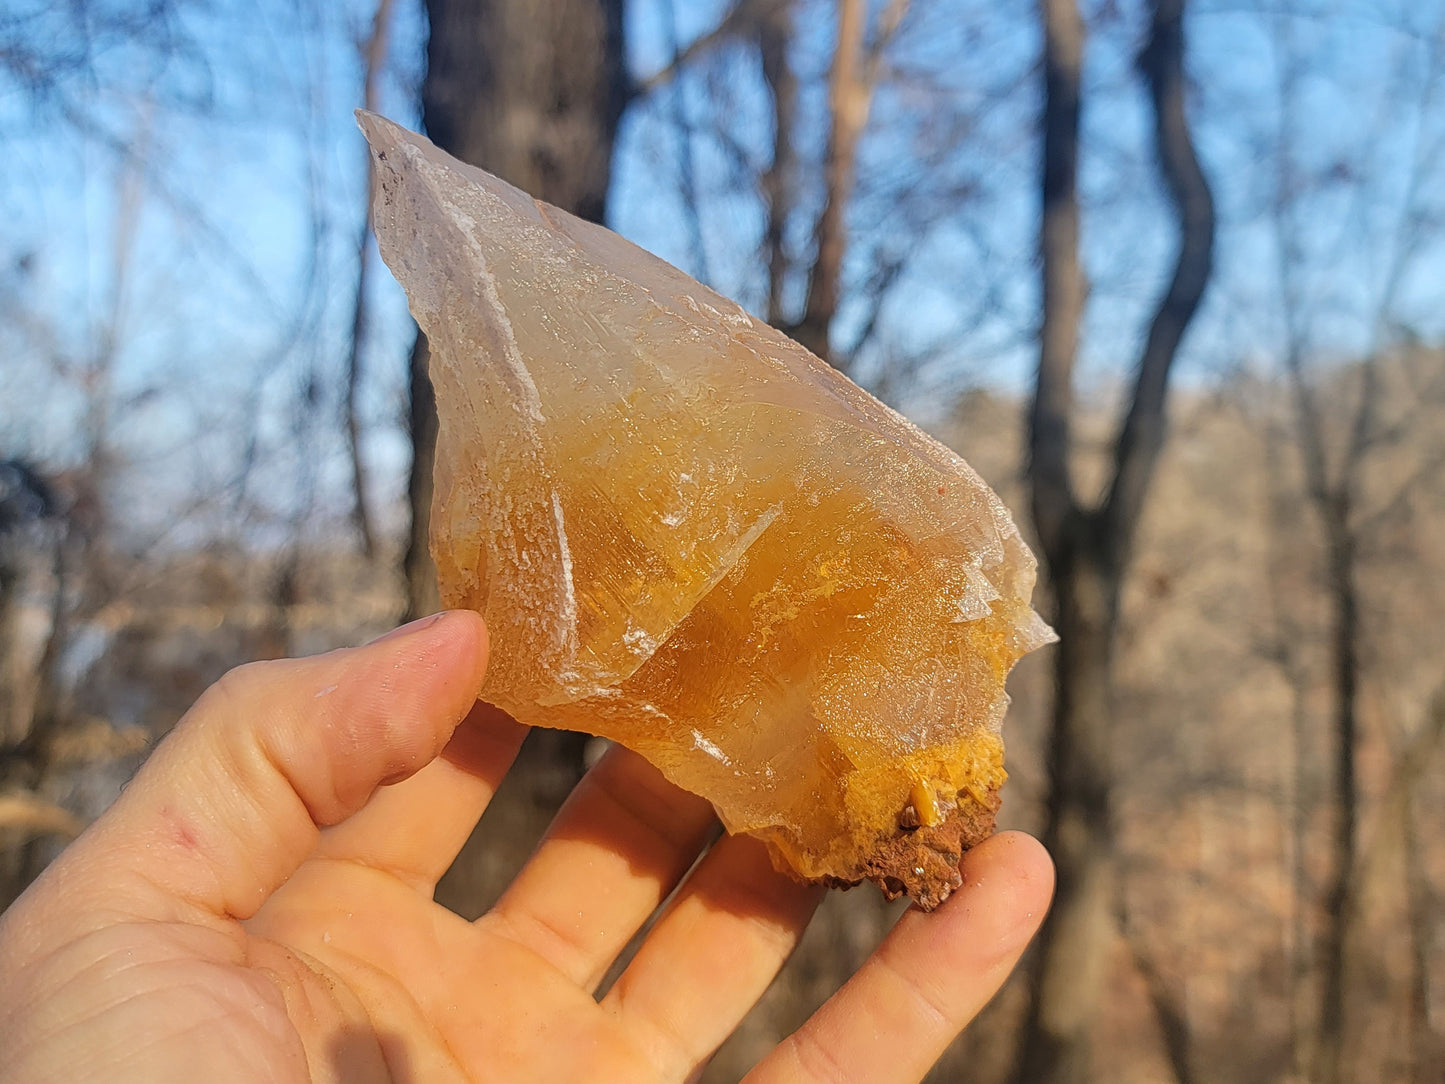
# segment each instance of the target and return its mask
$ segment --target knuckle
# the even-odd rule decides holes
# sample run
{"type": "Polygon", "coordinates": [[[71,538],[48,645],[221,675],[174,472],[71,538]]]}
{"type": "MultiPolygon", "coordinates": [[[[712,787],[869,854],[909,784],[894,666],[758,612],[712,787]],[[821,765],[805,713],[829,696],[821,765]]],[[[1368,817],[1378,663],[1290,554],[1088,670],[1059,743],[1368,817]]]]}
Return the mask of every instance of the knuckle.
{"type": "Polygon", "coordinates": [[[809,1027],[791,1036],[787,1041],[791,1047],[795,1062],[801,1071],[801,1079],[819,1084],[841,1084],[852,1079],[852,1074],[830,1046],[820,1041],[816,1032],[809,1027]]]}
{"type": "Polygon", "coordinates": [[[203,715],[216,714],[246,718],[274,684],[278,669],[286,663],[273,661],[243,663],[227,671],[211,685],[197,702],[194,712],[203,715]]]}

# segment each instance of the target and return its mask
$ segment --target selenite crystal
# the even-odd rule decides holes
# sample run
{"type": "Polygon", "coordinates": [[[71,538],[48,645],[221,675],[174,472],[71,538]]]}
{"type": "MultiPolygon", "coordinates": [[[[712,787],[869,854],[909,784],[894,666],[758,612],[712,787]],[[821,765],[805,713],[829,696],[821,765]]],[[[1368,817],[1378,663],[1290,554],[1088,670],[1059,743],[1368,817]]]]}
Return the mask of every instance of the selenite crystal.
{"type": "Polygon", "coordinates": [[[1008,670],[1053,635],[1029,606],[1036,565],[1001,501],[964,461],[779,332],[625,239],[540,202],[384,119],[364,112],[359,119],[374,152],[376,236],[429,342],[440,426],[430,535],[445,604],[480,611],[491,632],[492,656],[483,696],[525,723],[598,733],[640,752],[678,785],[710,799],[727,829],[764,838],[782,868],[835,885],[869,879],[932,908],[958,885],[960,853],[991,832],[1004,772],[1000,731],[1008,670]]]}

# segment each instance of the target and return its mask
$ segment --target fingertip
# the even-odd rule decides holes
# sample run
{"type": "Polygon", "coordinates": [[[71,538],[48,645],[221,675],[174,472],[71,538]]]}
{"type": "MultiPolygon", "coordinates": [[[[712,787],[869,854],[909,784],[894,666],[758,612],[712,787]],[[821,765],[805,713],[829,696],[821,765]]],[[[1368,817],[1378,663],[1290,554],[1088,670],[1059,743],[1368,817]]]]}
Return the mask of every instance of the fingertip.
{"type": "Polygon", "coordinates": [[[474,681],[479,690],[485,675],[490,653],[490,643],[489,632],[481,615],[471,610],[454,610],[445,612],[449,632],[455,628],[454,634],[472,661],[474,681]]]}
{"type": "Polygon", "coordinates": [[[446,610],[421,618],[398,627],[369,642],[359,650],[366,653],[383,653],[399,657],[394,661],[448,662],[480,690],[489,654],[489,634],[482,617],[471,610],[446,610]]]}
{"type": "Polygon", "coordinates": [[[998,833],[966,853],[961,867],[964,885],[938,911],[968,925],[974,947],[994,962],[1011,963],[1037,932],[1051,903],[1055,879],[1054,865],[1045,847],[1033,837],[1017,830],[998,833]]]}
{"type": "MultiPolygon", "coordinates": [[[[332,684],[314,694],[333,702],[317,705],[314,719],[321,731],[339,729],[346,734],[329,753],[347,759],[354,748],[370,750],[353,769],[340,774],[354,779],[363,796],[376,786],[393,784],[411,776],[440,753],[477,702],[486,671],[489,635],[480,616],[470,611],[452,609],[404,625],[362,647],[339,653],[340,669],[323,665],[316,678],[329,673],[332,684]],[[372,776],[377,757],[386,765],[379,779],[372,776]]],[[[357,798],[348,795],[346,814],[357,803],[357,798]]],[[[329,817],[317,823],[335,823],[329,817]]]]}
{"type": "Polygon", "coordinates": [[[758,1080],[839,1079],[921,1079],[943,1050],[999,990],[1044,916],[1053,887],[1053,866],[1043,846],[1022,832],[1002,832],[972,849],[962,862],[963,885],[931,914],[912,907],[855,976],[796,1033],[759,1065],[758,1080]]]}
{"type": "Polygon", "coordinates": [[[459,675],[472,691],[470,698],[474,703],[483,683],[489,658],[489,634],[481,615],[469,610],[450,610],[441,613],[431,631],[445,647],[456,653],[454,657],[459,675]]]}
{"type": "Polygon", "coordinates": [[[1010,878],[1021,887],[1050,896],[1053,889],[1055,873],[1051,857],[1040,841],[1027,833],[1015,830],[1008,830],[996,834],[965,854],[962,869],[966,884],[972,876],[976,881],[988,873],[996,871],[1010,878]]]}

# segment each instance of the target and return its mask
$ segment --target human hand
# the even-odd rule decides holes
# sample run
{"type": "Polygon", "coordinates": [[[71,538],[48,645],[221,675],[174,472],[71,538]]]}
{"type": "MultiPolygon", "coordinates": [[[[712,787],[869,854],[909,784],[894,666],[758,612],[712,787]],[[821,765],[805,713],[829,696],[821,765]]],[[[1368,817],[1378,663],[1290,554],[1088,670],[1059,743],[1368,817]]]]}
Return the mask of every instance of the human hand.
{"type": "MultiPolygon", "coordinates": [[[[667,783],[641,757],[614,747],[576,788],[529,862],[491,912],[471,923],[433,902],[433,891],[510,766],[525,729],[476,702],[486,662],[486,632],[476,615],[455,611],[408,626],[367,646],[302,660],[253,664],[231,672],[201,698],[116,801],[0,919],[0,1081],[223,1081],[681,1081],[695,1074],[765,989],[797,941],[821,894],[776,873],[755,839],[725,836],[696,867],[614,986],[599,1002],[593,992],[627,942],[694,863],[715,826],[707,803],[667,783]]],[[[916,1080],[1001,984],[1045,913],[1053,870],[1037,842],[1005,832],[966,855],[963,887],[931,916],[910,909],[857,974],[748,1076],[751,1082],[916,1080]]]]}

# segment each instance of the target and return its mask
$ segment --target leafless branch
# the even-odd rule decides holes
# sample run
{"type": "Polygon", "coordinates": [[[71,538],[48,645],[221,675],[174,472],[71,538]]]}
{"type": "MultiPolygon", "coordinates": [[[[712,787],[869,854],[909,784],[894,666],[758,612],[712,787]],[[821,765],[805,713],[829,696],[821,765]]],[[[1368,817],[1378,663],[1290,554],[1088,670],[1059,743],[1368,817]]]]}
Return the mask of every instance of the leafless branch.
{"type": "Polygon", "coordinates": [[[1155,7],[1151,35],[1137,62],[1147,79],[1152,98],[1159,165],[1178,217],[1180,245],[1171,282],[1154,315],[1139,364],[1134,392],[1115,447],[1113,480],[1103,511],[1106,535],[1114,537],[1118,561],[1127,554],[1141,514],[1148,485],[1163,445],[1166,421],[1165,400],[1170,375],[1184,335],[1202,299],[1212,270],[1215,218],[1213,198],[1196,153],[1186,116],[1185,99],[1183,0],[1161,0],[1155,7]]]}
{"type": "Polygon", "coordinates": [[[907,264],[904,256],[896,254],[882,259],[875,269],[863,293],[867,300],[868,309],[858,333],[851,344],[841,356],[844,368],[850,371],[854,369],[859,354],[872,340],[877,332],[882,311],[889,295],[889,290],[907,264]]]}
{"type": "Polygon", "coordinates": [[[829,82],[830,129],[825,164],[825,196],[815,229],[815,256],[801,321],[791,331],[800,343],[824,359],[830,359],[830,329],[839,304],[843,261],[847,245],[846,212],[856,173],[858,143],[867,122],[876,85],[879,56],[906,13],[908,3],[892,0],[884,12],[884,22],[875,45],[865,49],[867,5],[863,0],[838,0],[837,40],[829,82]]]}
{"type": "Polygon", "coordinates": [[[629,99],[646,96],[676,77],[679,72],[693,61],[728,40],[742,35],[750,28],[759,11],[787,3],[789,0],[736,0],[714,28],[700,35],[679,51],[674,50],[670,61],[653,74],[633,83],[627,94],[629,99]]]}
{"type": "Polygon", "coordinates": [[[1142,935],[1132,923],[1130,912],[1121,892],[1117,908],[1119,925],[1130,951],[1136,970],[1144,981],[1150,1003],[1159,1026],[1164,1048],[1177,1084],[1193,1084],[1197,1077],[1193,1070],[1192,1052],[1193,1038],[1185,1006],[1163,974],[1142,935]]]}
{"type": "Polygon", "coordinates": [[[83,827],[78,818],[57,804],[32,793],[20,791],[0,794],[0,830],[20,832],[27,836],[56,834],[68,839],[77,836],[83,827]]]}
{"type": "MultiPolygon", "coordinates": [[[[367,295],[372,269],[369,216],[373,195],[369,150],[363,158],[366,197],[356,244],[357,269],[346,371],[344,402],[345,429],[352,476],[352,519],[366,557],[371,558],[376,551],[373,520],[369,505],[366,469],[361,447],[361,424],[358,407],[358,395],[362,377],[362,348],[367,328],[367,295]]],[[[369,34],[361,48],[363,79],[363,108],[374,113],[379,105],[379,84],[386,58],[392,0],[379,0],[369,34]]]]}
{"type": "MultiPolygon", "coordinates": [[[[693,275],[705,283],[712,281],[701,221],[701,208],[696,179],[694,144],[695,133],[687,101],[684,80],[676,77],[670,81],[670,111],[673,130],[677,145],[678,178],[689,242],[693,275]]],[[[666,41],[672,56],[671,67],[680,73],[682,66],[681,53],[677,36],[675,0],[664,0],[662,23],[666,41]]]]}

